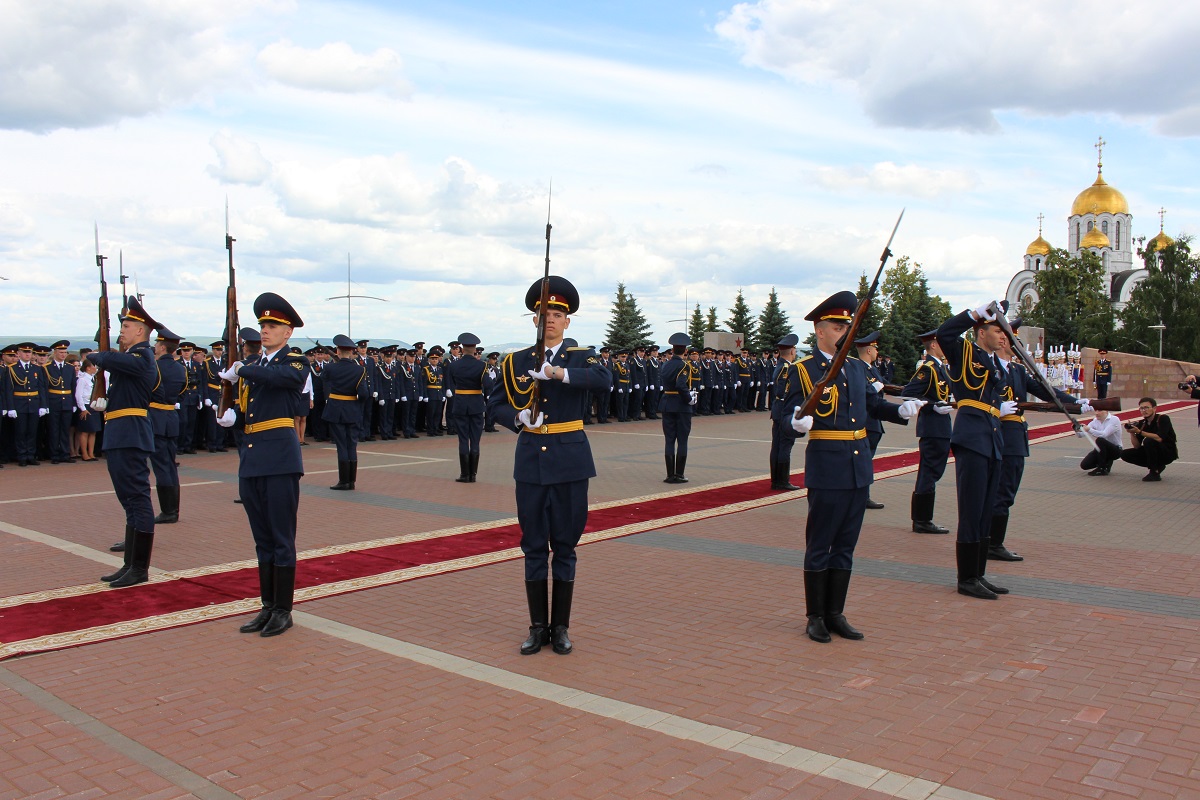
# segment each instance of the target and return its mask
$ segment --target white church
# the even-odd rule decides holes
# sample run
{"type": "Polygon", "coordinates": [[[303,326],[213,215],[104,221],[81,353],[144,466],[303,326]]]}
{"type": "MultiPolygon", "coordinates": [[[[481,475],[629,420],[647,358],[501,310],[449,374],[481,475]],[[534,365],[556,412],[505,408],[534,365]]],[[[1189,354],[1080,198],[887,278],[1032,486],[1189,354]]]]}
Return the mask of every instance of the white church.
{"type": "MultiPolygon", "coordinates": [[[[1078,256],[1082,250],[1089,250],[1100,257],[1107,275],[1110,300],[1115,311],[1121,311],[1128,302],[1135,286],[1148,274],[1141,261],[1134,263],[1135,249],[1132,234],[1132,219],[1126,199],[1121,192],[1106,182],[1102,174],[1102,148],[1105,143],[1101,138],[1096,145],[1099,154],[1096,181],[1077,195],[1073,203],[1067,226],[1068,250],[1072,256],[1078,256]]],[[[1029,307],[1038,301],[1034,280],[1037,272],[1047,268],[1046,260],[1052,246],[1042,236],[1041,223],[1043,216],[1039,214],[1039,236],[1028,246],[1024,258],[1024,268],[1013,277],[1008,287],[1006,296],[1011,308],[1029,307]]],[[[1170,245],[1174,242],[1163,230],[1163,216],[1166,212],[1160,210],[1160,233],[1144,245],[1150,252],[1170,245]]]]}

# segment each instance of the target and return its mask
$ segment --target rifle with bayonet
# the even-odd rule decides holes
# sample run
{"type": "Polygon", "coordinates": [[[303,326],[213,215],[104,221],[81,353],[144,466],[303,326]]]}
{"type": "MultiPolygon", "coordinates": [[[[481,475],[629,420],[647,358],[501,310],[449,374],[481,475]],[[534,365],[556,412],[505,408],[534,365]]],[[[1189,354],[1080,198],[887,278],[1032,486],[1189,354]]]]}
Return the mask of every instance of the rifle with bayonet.
{"type": "MultiPolygon", "coordinates": [[[[95,224],[94,230],[95,240],[95,254],[96,264],[100,272],[99,323],[96,338],[99,352],[107,352],[111,350],[111,333],[108,294],[104,270],[104,262],[107,257],[100,254],[98,239],[98,224],[95,224]]],[[[95,376],[89,406],[96,411],[103,411],[107,404],[107,390],[104,372],[100,369],[95,376]]]]}
{"type": "Polygon", "coordinates": [[[867,293],[860,301],[847,330],[838,343],[838,349],[824,375],[814,383],[812,392],[807,396],[802,404],[794,413],[794,419],[800,419],[813,414],[816,407],[842,368],[856,337],[863,320],[877,291],[887,260],[892,254],[890,247],[904,214],[902,209],[880,258],[880,264],[867,293]]]}
{"type": "MultiPolygon", "coordinates": [[[[223,338],[227,355],[226,360],[226,369],[241,357],[239,338],[239,326],[237,309],[235,272],[233,256],[233,244],[236,240],[229,234],[229,212],[227,199],[225,213],[226,230],[225,235],[225,245],[228,252],[228,283],[226,299],[226,313],[223,338]]],[[[219,419],[234,405],[234,382],[222,379],[221,395],[216,414],[219,419]]]]}
{"type": "MultiPolygon", "coordinates": [[[[550,220],[552,193],[552,181],[548,198],[548,209],[545,233],[546,245],[544,264],[544,274],[541,282],[540,295],[537,314],[538,320],[536,331],[535,354],[536,369],[539,371],[543,368],[545,361],[546,312],[550,296],[550,242],[552,227],[550,220]]],[[[531,416],[536,419],[539,408],[540,388],[540,381],[535,381],[532,388],[531,401],[529,407],[531,416]]]]}

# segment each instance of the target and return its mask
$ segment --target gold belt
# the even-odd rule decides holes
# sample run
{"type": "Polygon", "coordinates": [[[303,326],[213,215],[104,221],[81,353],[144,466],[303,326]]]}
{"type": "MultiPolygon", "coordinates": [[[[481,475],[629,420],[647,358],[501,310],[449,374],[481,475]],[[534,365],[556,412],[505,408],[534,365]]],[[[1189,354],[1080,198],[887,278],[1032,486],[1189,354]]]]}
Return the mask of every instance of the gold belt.
{"type": "Polygon", "coordinates": [[[956,402],[959,407],[965,407],[974,408],[989,414],[995,417],[1000,417],[1000,413],[998,409],[990,404],[970,399],[963,399],[956,402]]]}
{"type": "Polygon", "coordinates": [[[105,421],[125,417],[147,417],[149,412],[145,409],[139,408],[129,408],[106,412],[105,421]]]}
{"type": "Polygon", "coordinates": [[[172,411],[176,410],[174,404],[165,404],[152,402],[150,404],[150,408],[158,410],[167,411],[172,411]]]}
{"type": "Polygon", "coordinates": [[[526,427],[522,429],[525,432],[536,434],[557,434],[583,430],[583,424],[582,420],[568,421],[570,422],[544,424],[538,428],[532,428],[526,427]]]}
{"type": "Polygon", "coordinates": [[[73,393],[68,390],[60,390],[52,389],[48,391],[52,394],[59,395],[70,395],[73,393]]]}
{"type": "Polygon", "coordinates": [[[221,384],[217,384],[209,383],[207,384],[208,388],[215,390],[218,390],[222,388],[221,384]]]}
{"type": "Polygon", "coordinates": [[[294,420],[291,418],[276,418],[262,422],[252,423],[244,425],[244,434],[253,434],[270,430],[286,428],[294,429],[294,420]]]}
{"type": "Polygon", "coordinates": [[[679,393],[678,391],[672,390],[667,390],[669,391],[664,391],[664,394],[669,395],[678,395],[679,393]]]}
{"type": "Polygon", "coordinates": [[[458,390],[454,390],[456,395],[482,395],[482,390],[466,389],[462,389],[458,390]]]}
{"type": "Polygon", "coordinates": [[[1009,415],[1005,415],[1000,417],[1001,422],[1025,422],[1025,418],[1020,414],[1013,414],[1009,415]]]}
{"type": "Polygon", "coordinates": [[[328,397],[328,399],[356,402],[359,399],[355,396],[336,394],[331,393],[328,397]]]}
{"type": "Polygon", "coordinates": [[[809,432],[809,436],[810,440],[827,440],[850,441],[863,439],[867,437],[867,432],[865,428],[851,431],[839,430],[813,430],[809,432]]]}

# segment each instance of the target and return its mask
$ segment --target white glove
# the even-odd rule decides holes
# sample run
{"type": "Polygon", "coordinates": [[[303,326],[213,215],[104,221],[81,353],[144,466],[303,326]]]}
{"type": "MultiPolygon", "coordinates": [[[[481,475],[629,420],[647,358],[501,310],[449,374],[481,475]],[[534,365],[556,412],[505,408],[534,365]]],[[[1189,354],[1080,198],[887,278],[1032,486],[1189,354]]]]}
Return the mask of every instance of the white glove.
{"type": "MultiPolygon", "coordinates": [[[[16,419],[18,415],[16,410],[12,409],[5,412],[7,417],[12,419],[16,419]]],[[[98,399],[97,403],[101,402],[98,399]]]]}
{"type": "Polygon", "coordinates": [[[236,421],[236,413],[234,409],[230,408],[221,416],[217,418],[217,424],[225,428],[232,427],[236,421]]]}
{"type": "Polygon", "coordinates": [[[528,428],[539,428],[543,423],[544,416],[542,412],[538,412],[536,418],[532,418],[532,410],[527,408],[521,411],[518,416],[518,422],[528,428]]]}
{"type": "Polygon", "coordinates": [[[204,398],[203,405],[206,407],[212,407],[212,403],[211,399],[206,398],[205,400],[204,398]]]}
{"type": "Polygon", "coordinates": [[[693,405],[697,404],[699,395],[698,391],[692,389],[689,393],[690,397],[689,405],[693,405]]]}
{"type": "Polygon", "coordinates": [[[798,433],[802,435],[807,433],[812,429],[814,422],[813,417],[810,415],[798,418],[795,417],[795,413],[800,411],[800,407],[796,405],[790,420],[791,427],[798,433]]]}
{"type": "Polygon", "coordinates": [[[382,399],[378,401],[378,404],[381,406],[385,406],[387,401],[382,399]]]}
{"type": "Polygon", "coordinates": [[[197,405],[197,409],[201,409],[205,406],[202,400],[198,400],[197,405]]]}
{"type": "Polygon", "coordinates": [[[378,392],[372,392],[372,398],[378,398],[378,392]]]}
{"type": "Polygon", "coordinates": [[[1074,432],[1077,437],[1087,439],[1087,434],[1084,428],[1080,427],[1074,431],[1074,432]]]}
{"type": "Polygon", "coordinates": [[[921,407],[925,405],[926,401],[920,399],[910,398],[900,403],[898,413],[902,419],[908,420],[917,415],[921,407]]]}
{"type": "Polygon", "coordinates": [[[408,402],[408,400],[407,396],[403,396],[399,399],[403,402],[408,402]]]}
{"type": "Polygon", "coordinates": [[[1090,413],[1093,409],[1089,401],[1084,398],[1080,398],[1078,402],[1080,406],[1080,413],[1087,414],[1085,413],[1090,413]]]}
{"type": "Polygon", "coordinates": [[[948,415],[952,410],[952,406],[948,403],[938,403],[933,405],[933,410],[940,415],[948,415]]]}
{"type": "Polygon", "coordinates": [[[988,301],[975,309],[974,312],[977,318],[989,322],[996,320],[996,315],[992,312],[991,307],[993,301],[988,301]]]}
{"type": "Polygon", "coordinates": [[[706,389],[705,385],[700,385],[698,389],[702,391],[706,389]]]}
{"type": "Polygon", "coordinates": [[[426,397],[421,397],[420,400],[420,402],[428,402],[428,398],[426,397]]]}
{"type": "Polygon", "coordinates": [[[1015,414],[1018,409],[1018,405],[1016,401],[1003,401],[1000,406],[1000,412],[1001,416],[1006,416],[1015,414]]]}
{"type": "Polygon", "coordinates": [[[636,384],[635,383],[634,388],[641,389],[640,384],[636,384]]]}
{"type": "Polygon", "coordinates": [[[872,381],[871,386],[875,389],[876,393],[883,394],[884,384],[880,381],[872,381]]]}
{"type": "Polygon", "coordinates": [[[734,388],[740,388],[741,384],[740,380],[739,382],[735,382],[734,388]]]}
{"type": "Polygon", "coordinates": [[[174,406],[176,410],[180,410],[181,406],[178,402],[174,406]]]}
{"type": "Polygon", "coordinates": [[[41,417],[48,415],[50,409],[46,408],[38,408],[38,416],[41,417]]]}
{"type": "Polygon", "coordinates": [[[449,389],[445,389],[445,396],[450,399],[453,395],[453,390],[449,389]]]}
{"type": "Polygon", "coordinates": [[[218,376],[223,379],[232,383],[236,380],[238,373],[243,365],[241,361],[235,361],[226,370],[218,372],[218,376]]]}
{"type": "Polygon", "coordinates": [[[548,361],[544,362],[540,370],[527,370],[528,374],[535,379],[540,380],[550,380],[553,367],[548,361]]]}

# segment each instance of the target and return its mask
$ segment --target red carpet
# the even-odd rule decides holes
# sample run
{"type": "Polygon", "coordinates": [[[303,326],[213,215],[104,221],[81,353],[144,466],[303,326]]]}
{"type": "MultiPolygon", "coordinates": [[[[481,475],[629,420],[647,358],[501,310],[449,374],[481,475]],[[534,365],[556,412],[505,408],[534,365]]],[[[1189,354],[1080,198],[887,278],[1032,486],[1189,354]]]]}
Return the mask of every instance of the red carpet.
{"type": "MultiPolygon", "coordinates": [[[[37,642],[41,638],[193,610],[258,597],[257,569],[247,568],[200,576],[153,582],[118,590],[94,592],[77,596],[51,598],[0,609],[0,658],[68,646],[73,642],[37,642]]],[[[330,584],[517,548],[521,537],[516,523],[417,541],[375,547],[302,560],[297,571],[297,589],[330,584]]],[[[720,515],[741,510],[736,504],[784,495],[770,491],[768,479],[755,479],[733,484],[590,510],[586,533],[614,530],[630,524],[663,520],[663,527],[673,524],[669,519],[682,514],[720,515]]],[[[913,467],[919,458],[915,452],[906,452],[875,458],[875,473],[913,467]]],[[[1068,434],[1071,425],[1064,421],[1031,430],[1031,442],[1068,434]]],[[[140,631],[126,630],[84,640],[129,635],[140,631]]],[[[1178,403],[1160,406],[1164,411],[1190,404],[1178,403]]],[[[244,613],[242,608],[216,615],[244,613]]],[[[1138,415],[1135,411],[1122,413],[1123,418],[1138,415]]],[[[802,474],[792,478],[802,486],[802,474]]]]}

